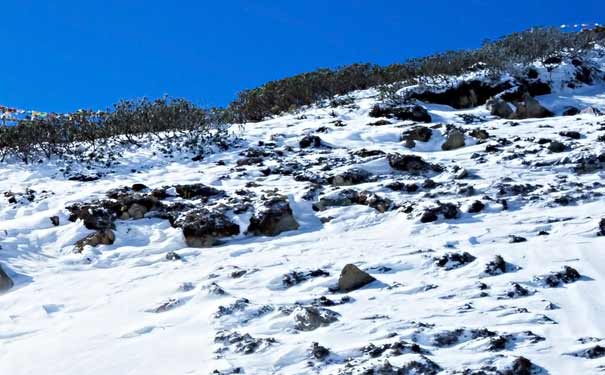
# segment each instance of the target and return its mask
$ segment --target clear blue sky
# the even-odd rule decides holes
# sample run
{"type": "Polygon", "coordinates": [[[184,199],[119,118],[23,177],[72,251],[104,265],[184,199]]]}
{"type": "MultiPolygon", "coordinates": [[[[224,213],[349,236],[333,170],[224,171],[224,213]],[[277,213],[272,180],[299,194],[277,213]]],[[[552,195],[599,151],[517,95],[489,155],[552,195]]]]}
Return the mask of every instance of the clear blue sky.
{"type": "Polygon", "coordinates": [[[603,22],[603,0],[546,1],[528,0],[493,1],[489,0],[322,0],[274,1],[103,0],[52,1],[42,0],[3,0],[0,9],[1,56],[0,61],[0,103],[20,108],[62,112],[83,108],[104,109],[121,98],[156,97],[166,94],[176,97],[184,97],[203,105],[225,105],[242,89],[255,87],[267,81],[323,67],[332,67],[357,62],[391,63],[444,50],[478,47],[485,38],[494,38],[533,26],[603,22]]]}

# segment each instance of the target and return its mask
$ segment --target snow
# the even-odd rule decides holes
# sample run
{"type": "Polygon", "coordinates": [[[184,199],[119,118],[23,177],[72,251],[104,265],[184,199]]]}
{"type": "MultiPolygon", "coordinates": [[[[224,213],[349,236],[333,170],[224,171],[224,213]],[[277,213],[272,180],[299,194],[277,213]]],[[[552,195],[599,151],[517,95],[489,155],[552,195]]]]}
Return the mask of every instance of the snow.
{"type": "MultiPolygon", "coordinates": [[[[464,111],[425,103],[435,122],[488,130],[493,139],[519,140],[479,162],[472,155],[483,152],[485,145],[468,136],[465,148],[442,152],[445,127],[434,127],[432,140],[408,151],[399,138],[407,123],[371,127],[368,113],[377,100],[373,90],[356,93],[356,107],[325,108],[317,106],[245,127],[241,135],[243,143],[251,146],[274,139],[278,146],[298,148],[298,139],[323,125],[329,128],[328,133],[317,133],[328,147],[293,157],[311,160],[330,155],[350,161],[329,171],[344,171],[354,166],[384,177],[352,188],[376,192],[398,203],[413,202],[423,207],[437,200],[462,202],[463,208],[486,195],[495,196],[501,179],[510,178],[511,183],[542,185],[530,195],[510,199],[508,211],[493,200],[481,214],[463,213],[458,219],[422,224],[417,216],[398,210],[382,213],[365,206],[336,207],[317,213],[303,197],[310,184],[279,175],[263,176],[255,165],[245,173],[232,170],[242,147],[214,154],[195,164],[186,153],[169,160],[153,152],[153,146],[123,152],[121,165],[96,182],[67,181],[58,171],[58,160],[38,165],[0,164],[0,191],[24,192],[27,188],[35,190],[37,199],[10,204],[0,196],[0,265],[17,284],[0,298],[0,372],[4,374],[205,374],[242,367],[248,374],[334,374],[342,371],[347,357],[367,364],[384,362],[361,353],[361,347],[402,340],[415,341],[432,352],[427,357],[444,369],[457,370],[491,364],[503,370],[519,355],[552,374],[594,373],[605,364],[605,358],[589,359],[569,355],[605,339],[605,302],[602,297],[605,284],[604,238],[595,235],[605,204],[596,194],[605,194],[605,186],[591,185],[604,179],[604,171],[577,175],[561,159],[605,150],[605,144],[596,140],[603,130],[603,119],[590,115],[523,120],[516,125],[491,117],[484,107],[464,111]],[[187,248],[181,232],[158,218],[118,221],[115,244],[86,249],[82,254],[72,253],[74,243],[89,233],[80,222],[68,222],[65,207],[71,203],[99,198],[109,189],[143,183],[150,187],[200,182],[233,193],[252,180],[261,185],[254,192],[275,189],[287,195],[300,228],[274,237],[254,237],[241,234],[214,248],[187,248]],[[425,178],[393,172],[383,156],[353,163],[348,153],[362,148],[419,155],[431,163],[467,168],[471,175],[462,181],[476,188],[470,196],[452,194],[436,199],[425,193],[392,192],[383,185],[394,180],[421,183],[425,178]],[[343,266],[351,262],[373,275],[378,281],[348,294],[352,301],[327,307],[338,314],[338,321],[309,332],[296,331],[293,316],[279,311],[297,302],[307,304],[323,295],[337,302],[346,295],[330,292],[343,266]],[[448,347],[435,347],[432,339],[436,333],[459,328],[488,330],[515,335],[515,342],[500,353],[486,350],[489,339],[466,337],[448,347]],[[237,353],[231,346],[223,353],[214,336],[221,330],[249,333],[254,338],[274,338],[276,343],[265,342],[255,354],[237,353]],[[534,277],[559,270],[566,264],[578,270],[583,279],[557,288],[544,288],[534,283],[534,277]],[[452,270],[436,267],[433,258],[452,251],[472,253],[477,260],[452,270]],[[282,275],[292,271],[308,271],[320,268],[331,276],[311,278],[287,289],[281,286],[282,275]],[[499,253],[515,270],[496,276],[486,276],[484,266],[499,253]],[[570,151],[553,155],[530,139],[556,139],[573,146],[570,151]],[[567,206],[553,204],[553,199],[565,193],[575,194],[574,184],[581,184],[588,195],[567,206]],[[309,352],[314,341],[332,350],[326,361],[313,360],[309,352]],[[242,297],[250,302],[232,314],[217,318],[218,306],[229,306],[242,297]],[[514,281],[536,293],[512,299],[505,296],[514,281]],[[488,117],[486,123],[466,125],[459,118],[460,113],[488,117]],[[572,141],[559,135],[561,130],[579,130],[584,137],[572,141]],[[523,336],[527,330],[546,339],[534,344],[523,336]],[[164,255],[173,250],[183,257],[183,261],[167,261],[164,255]],[[478,282],[488,283],[488,297],[479,297],[478,282]],[[509,243],[509,235],[525,236],[527,242],[509,243]],[[523,159],[510,157],[517,151],[534,150],[523,159]],[[227,293],[223,295],[212,293],[214,282],[227,293]],[[597,337],[591,344],[577,343],[582,337],[597,337]],[[60,217],[60,226],[53,226],[48,217],[60,217]],[[334,127],[333,120],[344,120],[346,127],[334,127]],[[237,270],[246,270],[241,277],[231,277],[237,270]],[[420,321],[432,327],[418,331],[420,321]],[[153,312],[168,302],[165,311],[153,312]],[[560,308],[546,309],[550,302],[560,308]]],[[[605,86],[600,83],[572,90],[563,88],[538,99],[558,114],[568,105],[605,107],[605,86]]],[[[410,353],[388,359],[392,365],[401,365],[419,356],[410,353]]],[[[451,183],[454,173],[450,169],[432,178],[438,183],[451,183]]],[[[236,218],[242,226],[247,226],[249,215],[236,218]]],[[[266,166],[278,166],[278,161],[267,161],[266,166]]]]}

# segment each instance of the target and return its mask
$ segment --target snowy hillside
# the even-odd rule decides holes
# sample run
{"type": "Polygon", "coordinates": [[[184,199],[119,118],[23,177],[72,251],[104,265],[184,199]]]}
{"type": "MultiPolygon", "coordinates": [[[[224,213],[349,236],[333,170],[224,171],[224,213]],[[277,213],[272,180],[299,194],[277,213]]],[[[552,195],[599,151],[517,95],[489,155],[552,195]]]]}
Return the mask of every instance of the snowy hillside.
{"type": "MultiPolygon", "coordinates": [[[[534,67],[531,80],[549,83],[551,94],[523,97],[523,104],[491,101],[465,110],[421,100],[403,110],[382,99],[376,90],[359,91],[333,105],[320,104],[262,122],[232,127],[239,140],[226,150],[195,158],[185,152],[167,157],[154,145],[123,150],[116,167],[70,165],[71,180],[60,160],[31,165],[15,162],[0,163],[0,290],[0,372],[4,374],[210,374],[587,374],[605,371],[605,257],[605,224],[599,224],[605,213],[605,115],[604,60],[598,55],[582,64],[593,74],[589,85],[576,74],[579,65],[566,61],[534,67]],[[545,118],[528,118],[538,106],[545,118]],[[496,110],[509,111],[507,119],[492,114],[496,110]]],[[[403,91],[423,92],[417,86],[403,91]]],[[[478,74],[464,80],[484,79],[478,74]]]]}

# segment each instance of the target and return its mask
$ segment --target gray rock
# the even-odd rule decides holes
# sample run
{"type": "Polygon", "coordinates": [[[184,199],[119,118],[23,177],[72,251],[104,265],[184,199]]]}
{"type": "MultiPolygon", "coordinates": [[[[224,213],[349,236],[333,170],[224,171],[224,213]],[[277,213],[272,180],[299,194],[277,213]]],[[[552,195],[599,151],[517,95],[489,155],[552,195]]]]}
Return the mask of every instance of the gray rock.
{"type": "Polygon", "coordinates": [[[522,102],[516,103],[517,108],[515,112],[511,118],[516,119],[539,118],[543,118],[552,117],[554,114],[549,110],[542,106],[537,100],[527,93],[524,93],[522,102]]]}
{"type": "Polygon", "coordinates": [[[446,140],[441,147],[444,151],[452,150],[460,148],[465,146],[465,139],[464,135],[461,131],[457,130],[452,130],[446,135],[446,140]]]}
{"type": "Polygon", "coordinates": [[[362,287],[376,280],[376,279],[367,273],[361,270],[356,266],[352,264],[347,264],[342,270],[338,282],[338,289],[343,292],[348,292],[353,291],[362,287]]]}
{"type": "Polygon", "coordinates": [[[500,117],[505,119],[509,119],[513,115],[513,111],[511,107],[507,102],[500,98],[491,98],[486,104],[487,109],[489,110],[492,115],[500,117]]]}

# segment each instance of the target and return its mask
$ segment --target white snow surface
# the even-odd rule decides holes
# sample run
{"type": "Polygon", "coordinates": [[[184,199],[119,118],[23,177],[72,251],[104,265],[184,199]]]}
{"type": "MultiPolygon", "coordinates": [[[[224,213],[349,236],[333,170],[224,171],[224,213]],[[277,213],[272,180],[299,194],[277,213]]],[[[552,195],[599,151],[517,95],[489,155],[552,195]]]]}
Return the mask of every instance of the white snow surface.
{"type": "MultiPolygon", "coordinates": [[[[0,297],[0,374],[208,374],[215,370],[230,373],[238,368],[245,374],[326,374],[351,373],[387,361],[396,367],[421,357],[413,353],[373,358],[361,351],[364,346],[404,341],[418,343],[445,373],[488,366],[503,370],[518,356],[529,358],[539,372],[557,374],[590,374],[605,369],[605,358],[587,359],[569,354],[605,342],[605,256],[605,237],[597,236],[599,219],[605,215],[604,186],[604,170],[578,175],[565,160],[605,150],[596,137],[605,134],[605,118],[589,115],[522,120],[515,123],[491,117],[484,107],[464,111],[426,103],[435,125],[432,140],[408,150],[399,137],[409,124],[393,120],[393,125],[370,126],[369,111],[378,100],[374,90],[355,93],[355,105],[336,108],[314,106],[298,113],[244,126],[241,147],[207,156],[202,162],[191,162],[191,155],[181,154],[169,159],[153,152],[153,146],[123,152],[121,166],[109,168],[101,180],[90,182],[68,181],[59,171],[59,161],[33,165],[0,163],[0,192],[36,190],[36,199],[12,204],[0,196],[0,264],[16,284],[0,297]],[[260,186],[248,188],[258,194],[273,189],[287,195],[300,228],[274,237],[239,235],[211,248],[188,248],[180,230],[157,218],[116,221],[116,243],[86,249],[81,255],[73,252],[75,242],[90,232],[79,222],[69,222],[66,205],[102,197],[108,189],[142,183],[150,187],[201,182],[232,194],[252,180],[260,186]],[[322,173],[335,173],[355,166],[378,176],[377,180],[349,188],[372,191],[403,206],[383,214],[367,206],[355,205],[316,212],[303,196],[312,185],[289,176],[260,174],[259,170],[279,163],[269,159],[262,165],[233,169],[241,151],[260,142],[276,142],[275,149],[293,148],[288,160],[298,161],[340,157],[349,162],[322,173]],[[391,191],[384,186],[394,180],[421,184],[426,178],[392,170],[385,157],[352,158],[349,153],[362,148],[419,155],[428,162],[442,164],[447,170],[430,178],[444,186],[436,196],[423,189],[413,193],[391,191]],[[327,308],[339,314],[336,322],[309,332],[296,330],[293,316],[279,310],[299,302],[304,306],[323,295],[337,302],[347,294],[351,301],[327,308]],[[466,336],[443,348],[434,343],[436,333],[459,329],[486,329],[515,337],[502,351],[488,350],[489,339],[466,336]],[[348,294],[331,292],[344,265],[353,263],[379,280],[348,294]],[[488,131],[491,137],[485,144],[469,136],[465,148],[441,152],[445,128],[438,123],[488,131]],[[438,201],[459,203],[462,214],[456,219],[421,224],[418,209],[438,201]],[[235,346],[214,341],[220,331],[247,333],[256,338],[273,338],[251,354],[237,353],[235,346]],[[560,269],[567,264],[583,275],[579,281],[545,289],[534,278],[560,269]],[[508,211],[496,201],[499,181],[505,183],[540,185],[535,192],[508,198],[508,211]],[[449,252],[466,252],[476,257],[472,263],[450,270],[437,267],[433,258],[449,252]],[[311,271],[319,268],[329,273],[287,288],[281,282],[284,273],[311,271]],[[495,277],[484,274],[485,264],[498,253],[515,269],[495,277]],[[318,135],[329,148],[299,150],[298,141],[310,132],[318,135]],[[552,153],[534,141],[541,138],[556,139],[569,146],[568,152],[552,153]],[[218,306],[227,306],[242,298],[250,300],[243,309],[217,318],[218,306]],[[534,292],[522,298],[505,297],[513,281],[534,292]],[[314,341],[331,350],[324,361],[313,358],[310,349],[314,341]],[[495,153],[483,153],[487,144],[495,144],[498,138],[514,142],[495,153]],[[481,213],[467,213],[468,205],[479,199],[487,205],[481,213]],[[483,116],[483,122],[465,125],[460,114],[483,116]],[[468,177],[454,181],[454,165],[467,169],[468,177]],[[577,141],[558,134],[569,129],[581,132],[577,141]],[[576,200],[567,206],[553,202],[564,194],[576,200]],[[164,254],[175,250],[184,259],[168,262],[164,254]],[[161,313],[153,310],[171,300],[175,307],[161,313]],[[457,192],[462,183],[475,188],[469,195],[457,192]],[[545,339],[535,342],[524,338],[527,330],[545,339]],[[509,235],[525,236],[527,242],[509,243],[509,235]],[[214,282],[227,292],[224,296],[211,293],[214,282]],[[403,212],[406,202],[418,205],[411,214],[403,212]],[[53,226],[48,217],[60,217],[60,226],[53,226]],[[246,270],[242,277],[231,277],[237,270],[246,270]],[[484,155],[483,161],[471,156],[475,153],[484,155]],[[324,125],[328,132],[313,133],[324,125]],[[346,126],[336,126],[333,120],[341,120],[346,126]],[[489,288],[480,291],[480,281],[489,288]]],[[[605,86],[598,84],[573,90],[563,89],[538,99],[558,114],[568,105],[605,107],[605,86]]],[[[245,227],[250,215],[241,215],[237,219],[245,227]]],[[[323,194],[337,189],[327,186],[323,194]]],[[[319,166],[308,169],[320,173],[319,166]]]]}

